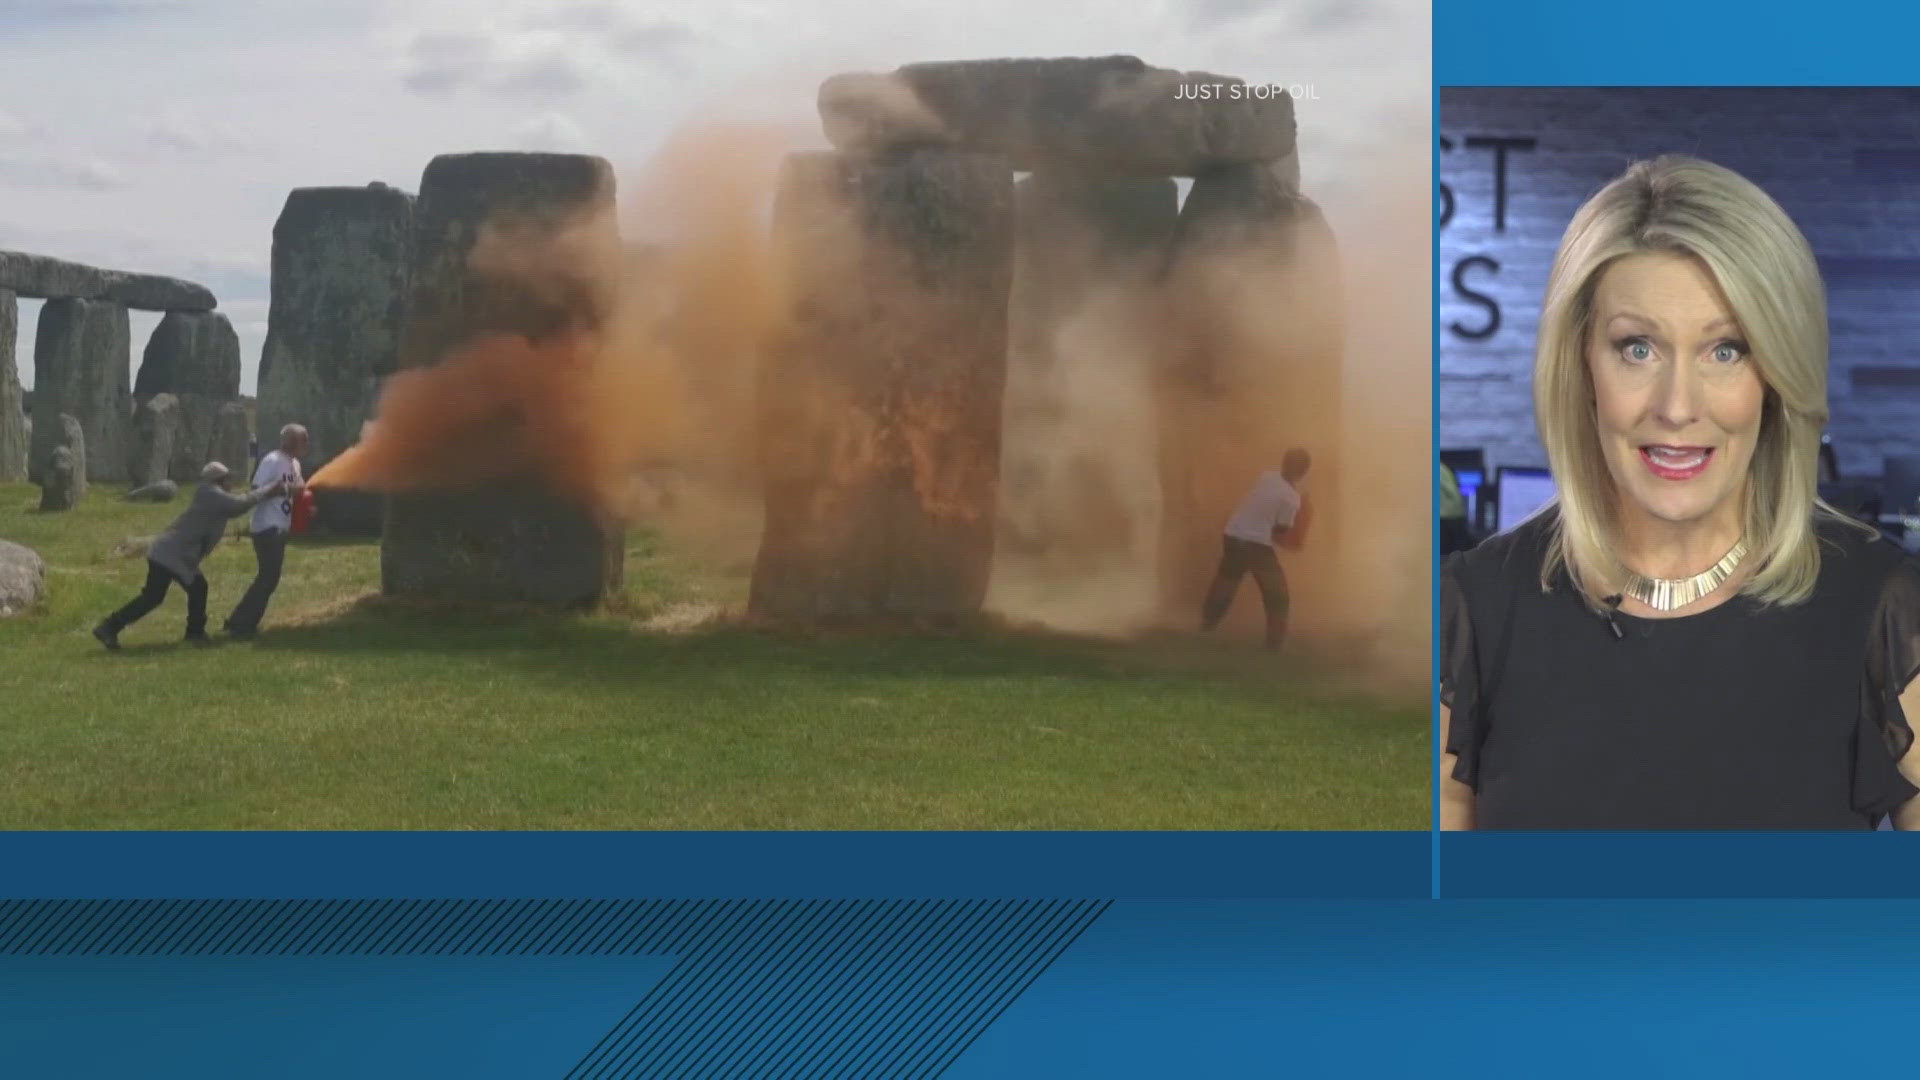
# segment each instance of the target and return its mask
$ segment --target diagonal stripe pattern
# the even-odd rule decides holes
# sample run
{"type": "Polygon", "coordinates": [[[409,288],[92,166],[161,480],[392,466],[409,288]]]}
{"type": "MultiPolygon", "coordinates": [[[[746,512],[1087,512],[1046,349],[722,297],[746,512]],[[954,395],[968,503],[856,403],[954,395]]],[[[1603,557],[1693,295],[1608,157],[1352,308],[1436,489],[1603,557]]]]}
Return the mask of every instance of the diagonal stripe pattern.
{"type": "Polygon", "coordinates": [[[706,1077],[933,1077],[946,1069],[1109,905],[1095,900],[691,901],[533,900],[0,900],[0,955],[674,955],[679,962],[567,1075],[575,1080],[639,1076],[706,1077]]]}

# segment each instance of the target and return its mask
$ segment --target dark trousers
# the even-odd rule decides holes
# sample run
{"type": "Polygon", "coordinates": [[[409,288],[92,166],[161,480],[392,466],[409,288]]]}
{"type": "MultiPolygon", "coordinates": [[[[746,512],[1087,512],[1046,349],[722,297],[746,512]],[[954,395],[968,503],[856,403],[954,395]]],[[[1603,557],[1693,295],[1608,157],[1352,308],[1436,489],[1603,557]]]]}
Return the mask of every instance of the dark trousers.
{"type": "Polygon", "coordinates": [[[1243,576],[1250,573],[1259,588],[1266,616],[1266,643],[1268,648],[1278,648],[1286,635],[1289,604],[1289,595],[1284,574],[1271,545],[1251,542],[1228,536],[1223,538],[1222,556],[1204,604],[1202,619],[1203,629],[1210,631],[1216,627],[1229,609],[1243,576]]]}
{"type": "Polygon", "coordinates": [[[186,593],[188,602],[187,634],[191,636],[204,634],[207,620],[208,584],[203,574],[197,574],[192,581],[182,581],[171,571],[150,559],[148,563],[148,576],[142,591],[137,597],[108,617],[105,624],[116,633],[145,616],[162,603],[170,586],[178,582],[186,593]]]}
{"type": "Polygon", "coordinates": [[[257,574],[227,621],[230,629],[249,633],[257,629],[263,617],[269,601],[280,580],[287,542],[287,534],[279,528],[250,534],[257,562],[257,574]]]}

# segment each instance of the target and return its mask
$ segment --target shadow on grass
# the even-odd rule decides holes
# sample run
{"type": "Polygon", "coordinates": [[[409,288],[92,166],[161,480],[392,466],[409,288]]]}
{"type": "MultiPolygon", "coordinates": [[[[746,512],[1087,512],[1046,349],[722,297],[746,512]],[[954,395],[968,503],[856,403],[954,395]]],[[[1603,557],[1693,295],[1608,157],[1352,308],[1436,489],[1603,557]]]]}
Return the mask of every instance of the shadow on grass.
{"type": "Polygon", "coordinates": [[[215,651],[240,642],[216,636],[211,638],[207,645],[194,645],[178,639],[133,643],[123,643],[118,650],[110,650],[91,642],[95,646],[88,652],[94,659],[115,661],[172,654],[196,654],[215,651]]]}
{"type": "Polygon", "coordinates": [[[1281,690],[1291,696],[1329,692],[1312,657],[1275,657],[1254,644],[1170,633],[1131,641],[1113,641],[996,624],[985,619],[946,628],[916,626],[804,629],[722,621],[689,631],[663,633],[640,628],[623,612],[565,613],[520,606],[434,603],[367,595],[322,619],[267,631],[252,645],[261,650],[339,654],[382,653],[475,656],[552,677],[625,684],[656,679],[683,681],[699,670],[720,677],[787,672],[874,678],[1069,678],[1085,681],[1166,685],[1169,681],[1213,684],[1266,694],[1281,690]]]}

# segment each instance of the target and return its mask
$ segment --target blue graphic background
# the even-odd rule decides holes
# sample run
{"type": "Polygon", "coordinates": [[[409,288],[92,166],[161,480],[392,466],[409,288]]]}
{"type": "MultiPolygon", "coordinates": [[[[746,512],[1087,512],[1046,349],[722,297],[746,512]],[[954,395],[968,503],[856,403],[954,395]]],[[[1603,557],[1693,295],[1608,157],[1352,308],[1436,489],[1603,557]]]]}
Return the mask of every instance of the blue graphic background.
{"type": "Polygon", "coordinates": [[[1612,0],[1604,5],[1508,0],[1435,0],[1435,84],[1442,86],[1686,86],[1920,85],[1910,46],[1920,28],[1920,10],[1893,0],[1863,0],[1820,7],[1774,2],[1733,3],[1729,0],[1612,0]]]}
{"type": "MultiPolygon", "coordinates": [[[[576,1070],[570,1075],[1075,1077],[1258,1076],[1811,1076],[1902,1065],[1912,1008],[1906,974],[1920,957],[1912,930],[1920,902],[1890,901],[1121,901],[1108,906],[953,1058],[880,1069],[852,1067],[854,1054],[898,1043],[904,1029],[879,1010],[849,1005],[828,982],[797,980],[782,1009],[859,1018],[850,1054],[825,1062],[797,1043],[746,1068],[634,1058],[622,1069],[576,1070]]],[[[420,955],[8,955],[0,958],[0,1055],[9,1076],[561,1076],[685,960],[638,956],[425,953],[420,955]]],[[[868,1004],[938,1003],[951,970],[933,964],[928,981],[874,989],[868,1004]]],[[[818,935],[795,934],[765,956],[840,965],[846,957],[818,935]]],[[[900,957],[923,961],[956,938],[935,935],[900,957]]],[[[446,941],[474,931],[449,920],[446,941]]]]}
{"type": "Polygon", "coordinates": [[[671,958],[589,956],[35,956],[0,958],[0,1074],[22,1077],[272,1076],[294,1080],[351,1077],[560,1077],[673,967],[671,958]]]}
{"type": "Polygon", "coordinates": [[[548,1076],[929,1076],[941,1074],[1108,906],[1105,901],[979,899],[967,900],[96,900],[0,900],[0,1060],[59,1076],[184,1074],[548,1076]],[[608,966],[613,957],[651,962],[608,966]]]}
{"type": "Polygon", "coordinates": [[[1911,931],[1920,903],[1862,901],[1772,902],[1440,901],[1115,904],[946,1075],[953,1078],[1154,1076],[1580,1077],[1795,1077],[1875,1074],[1911,1061],[1903,1038],[1915,1000],[1904,975],[1920,957],[1911,931]]]}

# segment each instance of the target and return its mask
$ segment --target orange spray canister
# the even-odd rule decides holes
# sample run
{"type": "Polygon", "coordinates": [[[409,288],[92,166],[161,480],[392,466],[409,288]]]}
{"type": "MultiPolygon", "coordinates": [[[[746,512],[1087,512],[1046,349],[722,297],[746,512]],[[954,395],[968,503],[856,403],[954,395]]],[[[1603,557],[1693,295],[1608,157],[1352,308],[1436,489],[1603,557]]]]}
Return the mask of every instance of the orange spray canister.
{"type": "Polygon", "coordinates": [[[314,515],[314,496],[311,489],[302,489],[295,498],[291,513],[291,535],[304,535],[309,531],[314,515]]]}

